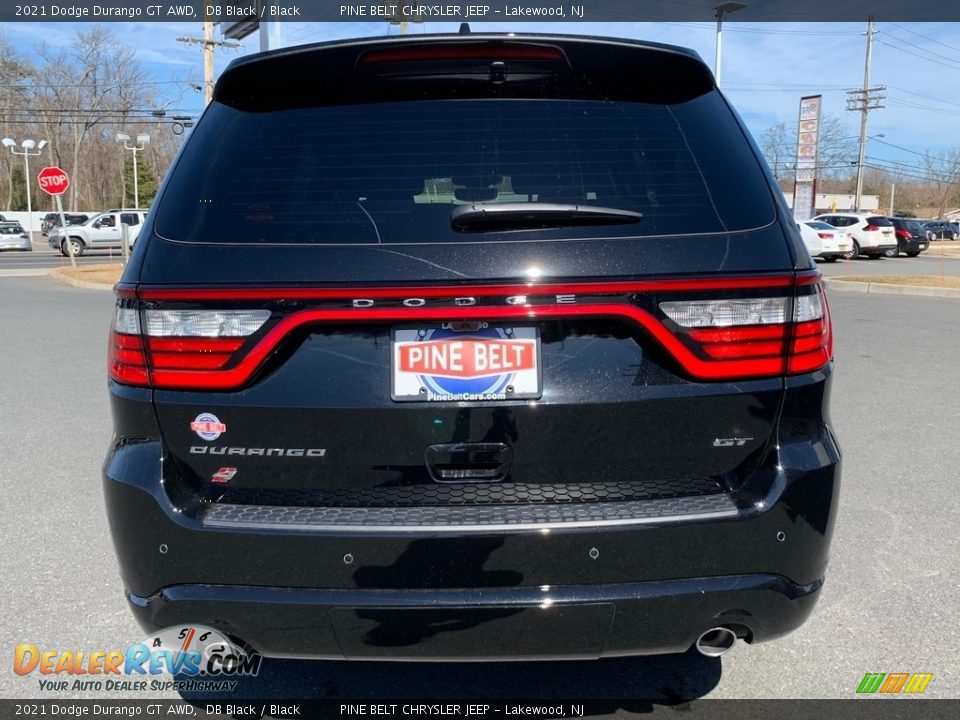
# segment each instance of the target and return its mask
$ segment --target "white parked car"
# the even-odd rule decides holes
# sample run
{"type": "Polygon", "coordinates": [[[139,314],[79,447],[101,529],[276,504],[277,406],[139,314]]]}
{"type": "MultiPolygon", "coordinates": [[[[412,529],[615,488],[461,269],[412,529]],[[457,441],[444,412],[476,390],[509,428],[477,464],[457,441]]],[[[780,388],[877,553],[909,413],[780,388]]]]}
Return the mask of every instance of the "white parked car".
{"type": "Polygon", "coordinates": [[[895,249],[897,245],[894,226],[889,219],[883,216],[862,213],[846,212],[835,212],[815,216],[814,220],[822,221],[849,234],[852,240],[851,250],[844,256],[852,259],[864,254],[872,259],[878,259],[888,251],[895,249]]]}
{"type": "Polygon", "coordinates": [[[73,247],[74,256],[81,256],[86,250],[107,249],[122,249],[122,231],[121,224],[129,225],[129,244],[133,246],[146,217],[147,209],[113,209],[97,214],[82,225],[69,225],[66,229],[59,227],[51,230],[47,240],[50,247],[57,249],[64,255],[68,254],[65,233],[73,247]]]}
{"type": "Polygon", "coordinates": [[[824,259],[829,262],[833,262],[848,253],[852,247],[852,241],[847,233],[825,222],[818,220],[809,220],[798,224],[805,245],[811,257],[824,259]]]}

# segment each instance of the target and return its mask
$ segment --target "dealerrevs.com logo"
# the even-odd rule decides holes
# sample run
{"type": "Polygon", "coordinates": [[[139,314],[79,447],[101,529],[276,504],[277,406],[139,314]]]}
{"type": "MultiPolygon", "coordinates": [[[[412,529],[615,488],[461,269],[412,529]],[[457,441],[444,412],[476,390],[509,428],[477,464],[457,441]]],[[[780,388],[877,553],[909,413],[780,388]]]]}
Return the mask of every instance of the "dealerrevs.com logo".
{"type": "Polygon", "coordinates": [[[148,691],[171,690],[230,691],[235,690],[237,677],[258,675],[262,659],[260,655],[244,651],[217,630],[199,625],[170,627],[122,650],[43,649],[32,643],[23,643],[16,646],[14,656],[14,672],[20,676],[36,676],[40,690],[54,692],[99,691],[148,691]]]}

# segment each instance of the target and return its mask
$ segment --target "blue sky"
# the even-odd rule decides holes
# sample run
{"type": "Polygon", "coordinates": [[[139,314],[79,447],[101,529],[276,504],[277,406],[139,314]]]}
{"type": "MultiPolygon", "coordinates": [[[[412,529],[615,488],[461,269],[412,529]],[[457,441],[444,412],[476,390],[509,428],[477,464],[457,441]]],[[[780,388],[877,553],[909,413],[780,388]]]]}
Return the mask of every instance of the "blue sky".
{"type": "MultiPolygon", "coordinates": [[[[824,94],[824,112],[840,116],[852,136],[859,132],[858,116],[845,111],[846,89],[862,85],[866,23],[760,23],[738,23],[724,22],[723,88],[757,137],[774,122],[796,120],[800,95],[824,94]]],[[[868,154],[880,162],[916,163],[920,153],[960,147],[960,23],[879,23],[875,39],[872,84],[888,86],[886,108],[870,114],[869,135],[884,134],[884,139],[870,142],[868,154]]],[[[161,95],[167,93],[171,108],[197,114],[202,107],[202,95],[170,81],[202,80],[202,65],[200,48],[175,41],[179,35],[202,35],[200,23],[112,23],[112,27],[124,41],[134,46],[161,95]]],[[[714,23],[613,23],[485,23],[474,28],[495,31],[562,32],[636,38],[682,45],[697,50],[712,68],[715,44],[714,23]]],[[[286,46],[350,37],[396,34],[398,29],[381,22],[283,23],[282,40],[286,46]]],[[[2,29],[9,42],[26,53],[40,39],[49,43],[68,42],[82,24],[60,23],[9,23],[2,29]]],[[[259,51],[258,37],[254,35],[242,41],[242,49],[217,51],[217,73],[236,56],[259,51]]],[[[456,32],[456,23],[410,24],[410,32],[456,32]]]]}

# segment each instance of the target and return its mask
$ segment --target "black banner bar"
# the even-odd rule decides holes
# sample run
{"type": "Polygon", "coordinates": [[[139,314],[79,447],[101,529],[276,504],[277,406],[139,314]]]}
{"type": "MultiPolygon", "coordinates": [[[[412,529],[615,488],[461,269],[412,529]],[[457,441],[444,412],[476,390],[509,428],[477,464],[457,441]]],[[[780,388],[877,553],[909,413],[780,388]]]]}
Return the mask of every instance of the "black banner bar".
{"type": "Polygon", "coordinates": [[[689,720],[824,720],[952,720],[960,715],[960,700],[930,700],[901,698],[834,700],[706,700],[668,704],[638,700],[435,700],[266,700],[218,699],[183,701],[111,699],[93,700],[64,699],[0,700],[0,718],[96,718],[100,720],[125,720],[129,718],[189,718],[200,720],[227,718],[328,718],[340,720],[515,720],[570,718],[593,718],[635,715],[658,718],[676,718],[679,711],[689,720]]]}
{"type": "MultiPolygon", "coordinates": [[[[111,0],[63,0],[58,2],[9,0],[0,6],[0,22],[161,22],[213,20],[229,24],[239,22],[292,22],[321,21],[434,23],[438,22],[503,23],[552,22],[714,21],[720,0],[312,0],[111,0]]],[[[748,0],[743,7],[727,13],[724,18],[733,22],[861,22],[871,15],[878,21],[960,21],[960,2],[954,0],[748,0]]]]}

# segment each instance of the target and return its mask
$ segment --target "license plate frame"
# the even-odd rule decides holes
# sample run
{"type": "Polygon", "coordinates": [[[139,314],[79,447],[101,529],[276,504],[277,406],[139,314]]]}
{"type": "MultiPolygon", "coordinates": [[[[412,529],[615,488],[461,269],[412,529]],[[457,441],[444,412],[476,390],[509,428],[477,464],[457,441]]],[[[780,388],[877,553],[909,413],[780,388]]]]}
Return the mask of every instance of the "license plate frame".
{"type": "Polygon", "coordinates": [[[394,402],[475,403],[541,399],[543,392],[540,331],[537,325],[509,325],[479,321],[434,323],[429,325],[392,327],[390,331],[390,380],[391,398],[394,402]],[[483,373],[483,362],[491,363],[489,373],[483,373]]]}

